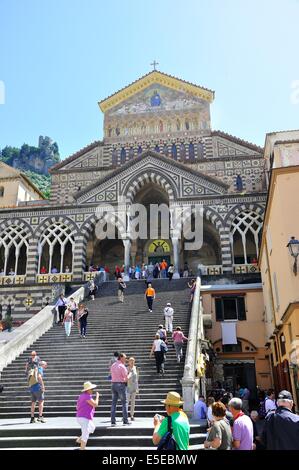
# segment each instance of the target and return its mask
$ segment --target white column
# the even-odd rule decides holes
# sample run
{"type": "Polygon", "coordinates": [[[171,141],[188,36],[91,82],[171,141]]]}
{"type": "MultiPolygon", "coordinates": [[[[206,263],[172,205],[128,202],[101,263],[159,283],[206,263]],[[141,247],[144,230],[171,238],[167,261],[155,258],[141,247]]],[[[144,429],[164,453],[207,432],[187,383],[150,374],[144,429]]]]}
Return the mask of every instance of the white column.
{"type": "Polygon", "coordinates": [[[63,245],[65,244],[61,245],[61,258],[60,269],[60,273],[63,273],[64,272],[63,269],[64,254],[65,250],[65,245],[63,245]]]}
{"type": "Polygon", "coordinates": [[[174,238],[174,237],[170,240],[172,240],[173,251],[174,263],[174,272],[173,279],[178,279],[180,278],[179,269],[179,242],[178,238],[174,238]]]}
{"type": "Polygon", "coordinates": [[[4,269],[4,274],[7,275],[7,266],[9,254],[9,249],[6,245],[5,250],[5,254],[4,269]]]}
{"type": "Polygon", "coordinates": [[[124,266],[125,264],[124,273],[124,279],[125,281],[129,281],[130,280],[129,275],[130,258],[131,240],[129,239],[123,239],[124,249],[124,266]]]}
{"type": "Polygon", "coordinates": [[[15,268],[14,270],[16,276],[17,274],[18,263],[19,255],[20,251],[19,246],[18,246],[15,251],[15,268]]]}
{"type": "Polygon", "coordinates": [[[51,243],[49,246],[49,268],[48,273],[51,274],[52,264],[53,249],[53,245],[51,243]]]}

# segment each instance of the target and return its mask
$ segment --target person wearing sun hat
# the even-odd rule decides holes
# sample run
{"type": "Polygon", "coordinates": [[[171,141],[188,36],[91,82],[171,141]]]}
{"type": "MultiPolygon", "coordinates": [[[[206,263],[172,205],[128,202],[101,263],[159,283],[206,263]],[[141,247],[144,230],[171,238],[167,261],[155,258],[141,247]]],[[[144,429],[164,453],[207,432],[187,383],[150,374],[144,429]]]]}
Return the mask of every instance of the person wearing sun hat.
{"type": "MultiPolygon", "coordinates": [[[[188,450],[189,443],[190,427],[187,415],[183,412],[181,408],[184,402],[182,401],[180,395],[176,392],[172,391],[167,394],[166,400],[161,401],[165,406],[167,415],[171,417],[173,437],[176,443],[177,450],[188,450]]],[[[155,415],[154,418],[154,426],[153,441],[154,445],[158,445],[163,436],[168,432],[168,418],[155,415]]]]}
{"type": "Polygon", "coordinates": [[[95,426],[93,419],[95,413],[95,409],[99,404],[99,394],[97,391],[95,400],[92,398],[93,390],[98,386],[88,381],[83,384],[82,393],[79,395],[76,408],[77,412],[76,414],[77,420],[81,428],[81,436],[77,438],[76,443],[80,445],[80,450],[85,450],[86,445],[89,437],[89,434],[94,432],[95,426]]]}

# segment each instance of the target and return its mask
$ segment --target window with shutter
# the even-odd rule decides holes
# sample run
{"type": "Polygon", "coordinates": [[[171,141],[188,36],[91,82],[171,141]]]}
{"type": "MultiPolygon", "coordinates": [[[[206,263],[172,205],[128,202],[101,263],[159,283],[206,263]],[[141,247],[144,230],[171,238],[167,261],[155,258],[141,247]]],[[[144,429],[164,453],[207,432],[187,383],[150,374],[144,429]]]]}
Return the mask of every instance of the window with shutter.
{"type": "Polygon", "coordinates": [[[217,321],[222,321],[223,319],[222,303],[222,299],[220,298],[216,298],[215,301],[216,320],[217,321]]]}
{"type": "Polygon", "coordinates": [[[243,321],[246,320],[246,315],[245,298],[243,297],[238,297],[237,300],[238,318],[239,321],[243,321]]]}

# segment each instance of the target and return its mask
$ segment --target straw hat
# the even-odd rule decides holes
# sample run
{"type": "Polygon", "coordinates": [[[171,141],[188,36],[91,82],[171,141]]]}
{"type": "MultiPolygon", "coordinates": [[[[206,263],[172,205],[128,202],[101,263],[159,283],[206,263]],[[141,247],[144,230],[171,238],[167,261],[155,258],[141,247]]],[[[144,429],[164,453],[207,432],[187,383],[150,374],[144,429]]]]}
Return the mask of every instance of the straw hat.
{"type": "Polygon", "coordinates": [[[86,392],[85,391],[93,389],[97,387],[98,386],[94,384],[89,381],[88,381],[84,383],[82,392],[86,392]]]}
{"type": "Polygon", "coordinates": [[[184,402],[181,399],[180,395],[176,392],[169,392],[167,395],[166,400],[161,401],[161,403],[171,406],[177,407],[181,406],[184,402]]]}

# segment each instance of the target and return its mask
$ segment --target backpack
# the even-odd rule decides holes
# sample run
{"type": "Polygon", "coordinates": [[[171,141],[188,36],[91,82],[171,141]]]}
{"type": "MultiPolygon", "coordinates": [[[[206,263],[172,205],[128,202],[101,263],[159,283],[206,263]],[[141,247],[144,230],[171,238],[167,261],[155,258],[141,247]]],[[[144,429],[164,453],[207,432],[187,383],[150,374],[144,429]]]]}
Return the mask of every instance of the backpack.
{"type": "Polygon", "coordinates": [[[162,437],[157,448],[157,451],[161,451],[166,450],[174,451],[177,450],[176,442],[172,434],[172,421],[171,416],[167,416],[168,422],[168,430],[166,434],[162,437]]]}
{"type": "Polygon", "coordinates": [[[266,399],[265,399],[260,403],[259,407],[258,414],[260,418],[265,418],[267,414],[266,409],[266,405],[265,407],[266,401],[266,399]]]}
{"type": "Polygon", "coordinates": [[[162,330],[160,330],[159,335],[160,335],[160,339],[162,339],[164,341],[166,339],[165,335],[162,330]]]}
{"type": "Polygon", "coordinates": [[[166,344],[164,342],[163,340],[160,346],[161,351],[164,355],[165,354],[168,352],[168,348],[166,344]]]}
{"type": "Polygon", "coordinates": [[[38,383],[39,383],[38,378],[38,369],[35,367],[31,369],[30,370],[28,374],[28,383],[29,387],[30,387],[38,383]]]}

